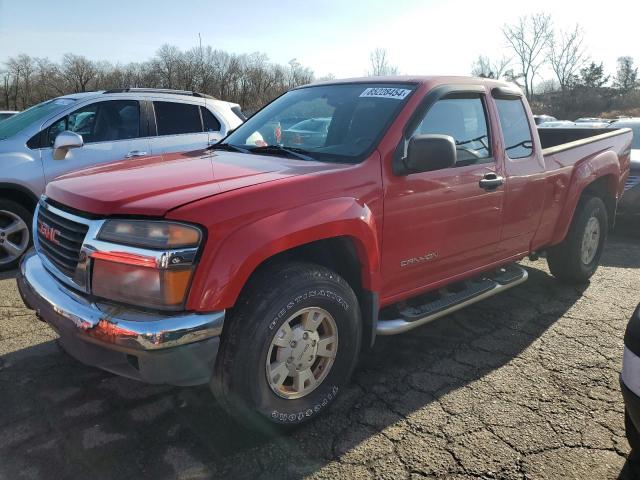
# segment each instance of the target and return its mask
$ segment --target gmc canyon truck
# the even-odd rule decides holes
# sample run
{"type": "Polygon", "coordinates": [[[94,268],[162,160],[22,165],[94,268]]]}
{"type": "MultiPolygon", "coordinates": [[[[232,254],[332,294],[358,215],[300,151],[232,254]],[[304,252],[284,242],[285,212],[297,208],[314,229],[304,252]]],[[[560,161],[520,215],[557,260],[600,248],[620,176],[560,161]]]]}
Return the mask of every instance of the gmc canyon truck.
{"type": "Polygon", "coordinates": [[[596,270],[629,170],[630,130],[553,129],[538,133],[529,106],[519,90],[506,83],[484,79],[449,77],[385,77],[330,82],[295,88],[273,101],[217,144],[205,150],[146,157],[99,166],[68,175],[49,184],[38,205],[33,225],[34,247],[22,261],[18,284],[26,305],[58,332],[63,348],[81,362],[138,380],[186,386],[208,383],[221,404],[240,420],[288,425],[304,423],[326,409],[349,380],[362,348],[371,347],[377,335],[400,334],[524,282],[528,273],[514,262],[545,253],[552,273],[562,281],[586,282],[596,270]],[[323,141],[290,135],[284,143],[267,143],[260,133],[264,126],[292,118],[330,118],[323,141]]]}

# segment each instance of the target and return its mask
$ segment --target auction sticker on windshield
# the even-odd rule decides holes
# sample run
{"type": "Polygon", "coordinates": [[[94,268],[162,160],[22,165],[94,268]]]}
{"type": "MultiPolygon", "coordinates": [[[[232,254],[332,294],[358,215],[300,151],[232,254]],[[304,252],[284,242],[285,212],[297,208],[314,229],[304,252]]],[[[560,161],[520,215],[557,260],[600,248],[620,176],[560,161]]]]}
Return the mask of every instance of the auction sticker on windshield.
{"type": "Polygon", "coordinates": [[[362,97],[389,98],[395,99],[402,100],[406,98],[412,91],[408,89],[399,88],[383,87],[372,87],[367,89],[359,95],[362,97]]]}

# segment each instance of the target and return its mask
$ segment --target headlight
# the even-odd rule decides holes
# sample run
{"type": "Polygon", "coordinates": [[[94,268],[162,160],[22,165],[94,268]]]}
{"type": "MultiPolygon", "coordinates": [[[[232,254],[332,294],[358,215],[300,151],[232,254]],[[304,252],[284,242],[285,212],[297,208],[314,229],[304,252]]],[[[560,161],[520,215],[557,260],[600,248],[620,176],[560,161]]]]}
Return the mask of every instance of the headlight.
{"type": "Polygon", "coordinates": [[[179,310],[184,306],[194,267],[193,263],[198,245],[202,237],[201,231],[196,227],[173,222],[130,220],[110,220],[105,222],[98,235],[99,240],[116,244],[109,251],[100,250],[91,254],[92,262],[92,293],[99,297],[137,306],[158,309],[179,310]],[[126,248],[131,245],[138,248],[126,248]]]}
{"type": "Polygon", "coordinates": [[[175,222],[136,220],[107,220],[103,225],[98,235],[98,239],[115,243],[153,249],[196,247],[200,244],[201,235],[200,230],[196,227],[175,222]]]}

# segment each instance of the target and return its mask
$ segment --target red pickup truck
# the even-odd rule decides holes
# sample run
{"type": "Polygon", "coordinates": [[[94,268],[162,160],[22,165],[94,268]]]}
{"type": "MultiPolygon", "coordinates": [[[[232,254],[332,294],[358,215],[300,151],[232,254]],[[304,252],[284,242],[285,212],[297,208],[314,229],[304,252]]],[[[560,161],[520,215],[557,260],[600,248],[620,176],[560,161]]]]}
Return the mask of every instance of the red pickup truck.
{"type": "Polygon", "coordinates": [[[527,102],[516,87],[488,79],[448,77],[384,77],[329,82],[293,89],[266,106],[221,142],[206,150],[121,161],[71,174],[49,184],[34,217],[34,249],[22,261],[18,284],[25,303],[59,333],[61,346],[80,361],[141,381],[182,385],[209,383],[222,404],[235,416],[280,424],[300,424],[324,410],[348,381],[362,348],[370,347],[377,336],[404,332],[526,281],[527,272],[514,262],[545,253],[552,273],[563,281],[586,282],[596,269],[629,169],[630,130],[537,130],[527,102]],[[311,118],[305,133],[270,142],[262,134],[269,125],[289,126],[311,118]],[[323,125],[323,131],[309,133],[315,123],[323,125]]]}

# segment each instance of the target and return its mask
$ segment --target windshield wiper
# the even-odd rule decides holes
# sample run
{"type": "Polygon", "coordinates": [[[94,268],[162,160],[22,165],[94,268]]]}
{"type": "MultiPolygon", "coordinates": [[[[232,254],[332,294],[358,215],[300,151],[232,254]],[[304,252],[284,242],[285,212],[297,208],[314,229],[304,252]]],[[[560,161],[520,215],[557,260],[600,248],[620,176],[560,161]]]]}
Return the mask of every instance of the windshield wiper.
{"type": "Polygon", "coordinates": [[[231,144],[225,143],[224,143],[217,143],[207,147],[207,149],[214,150],[222,150],[233,151],[243,153],[251,153],[251,151],[247,149],[231,144]]]}
{"type": "Polygon", "coordinates": [[[284,147],[280,145],[267,145],[265,146],[256,147],[249,149],[253,153],[266,153],[285,154],[302,160],[311,161],[315,161],[315,159],[308,155],[306,155],[307,151],[303,149],[292,147],[284,147]]]}

